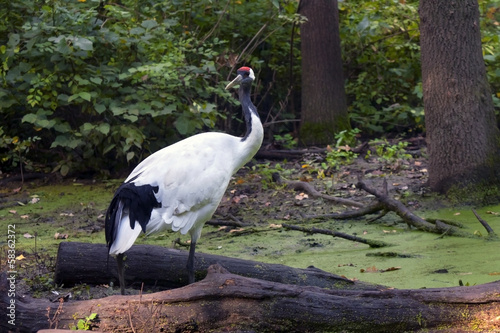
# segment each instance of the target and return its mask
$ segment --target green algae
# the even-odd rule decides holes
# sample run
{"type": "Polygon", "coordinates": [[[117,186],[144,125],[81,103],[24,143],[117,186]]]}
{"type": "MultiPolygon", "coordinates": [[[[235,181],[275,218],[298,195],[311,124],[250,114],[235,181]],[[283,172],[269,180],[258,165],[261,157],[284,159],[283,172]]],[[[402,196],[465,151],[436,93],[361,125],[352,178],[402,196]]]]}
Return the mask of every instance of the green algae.
{"type": "MultiPolygon", "coordinates": [[[[254,209],[252,215],[256,222],[252,232],[237,233],[206,225],[197,246],[197,252],[208,253],[271,263],[277,263],[299,268],[311,266],[352,279],[398,288],[433,288],[480,284],[498,280],[500,276],[500,241],[488,238],[486,231],[477,220],[469,207],[415,212],[422,217],[456,221],[463,225],[465,231],[477,237],[464,238],[444,236],[411,230],[396,217],[384,217],[379,224],[369,224],[361,220],[337,222],[331,221],[315,224],[315,227],[334,230],[392,244],[384,249],[373,249],[367,245],[319,234],[307,234],[269,226],[283,223],[294,224],[294,221],[283,221],[258,215],[254,209]],[[383,251],[398,254],[387,256],[372,256],[383,251]]],[[[31,189],[29,195],[41,199],[36,203],[0,210],[0,227],[6,235],[8,225],[16,224],[16,250],[18,255],[43,251],[55,257],[59,242],[75,242],[104,243],[104,214],[115,188],[101,184],[79,186],[72,184],[55,186],[47,186],[31,189]],[[54,239],[55,233],[68,234],[68,239],[54,239]],[[30,239],[24,235],[37,236],[30,239]]],[[[185,242],[189,236],[168,232],[148,236],[141,236],[136,242],[170,247],[179,236],[185,242]]],[[[500,212],[500,206],[489,206],[477,210],[483,219],[487,220],[495,231],[500,232],[500,216],[488,212],[500,212]]],[[[5,249],[7,245],[5,236],[1,244],[5,249]]]]}
{"type": "MultiPolygon", "coordinates": [[[[468,238],[450,237],[413,230],[409,230],[402,223],[395,226],[371,225],[358,221],[347,224],[343,222],[338,224],[339,231],[355,233],[363,237],[395,244],[387,250],[398,254],[398,256],[371,256],[381,249],[372,249],[366,245],[324,235],[309,235],[292,231],[277,230],[272,232],[247,235],[238,239],[228,237],[210,238],[210,242],[215,242],[218,246],[205,249],[206,240],[200,243],[199,251],[273,263],[278,263],[300,268],[311,266],[352,279],[404,289],[423,288],[434,288],[480,284],[498,280],[500,276],[500,242],[487,239],[487,234],[468,207],[459,209],[445,209],[437,211],[420,212],[421,216],[457,221],[463,224],[465,230],[478,236],[468,238]]],[[[485,212],[500,212],[500,206],[492,206],[477,210],[485,219],[490,220],[493,228],[500,223],[500,217],[485,212]]]]}

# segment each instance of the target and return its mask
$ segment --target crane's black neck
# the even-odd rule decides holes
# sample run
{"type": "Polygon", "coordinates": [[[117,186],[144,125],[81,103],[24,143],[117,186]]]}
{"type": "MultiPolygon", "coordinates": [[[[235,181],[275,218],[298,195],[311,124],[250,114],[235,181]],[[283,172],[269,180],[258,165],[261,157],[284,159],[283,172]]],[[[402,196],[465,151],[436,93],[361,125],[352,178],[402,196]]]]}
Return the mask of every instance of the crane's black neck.
{"type": "Polygon", "coordinates": [[[252,118],[258,116],[256,109],[251,100],[250,94],[251,86],[251,81],[247,84],[246,82],[241,84],[239,90],[239,100],[242,106],[243,114],[245,119],[246,127],[246,133],[242,140],[243,142],[249,137],[252,132],[252,118]]]}

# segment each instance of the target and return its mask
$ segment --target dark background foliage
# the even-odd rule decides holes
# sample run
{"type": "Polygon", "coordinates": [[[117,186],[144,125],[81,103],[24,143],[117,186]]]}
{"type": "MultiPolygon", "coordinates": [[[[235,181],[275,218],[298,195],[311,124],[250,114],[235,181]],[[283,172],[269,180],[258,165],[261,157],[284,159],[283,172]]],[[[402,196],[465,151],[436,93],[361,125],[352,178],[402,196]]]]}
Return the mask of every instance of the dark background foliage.
{"type": "MultiPolygon", "coordinates": [[[[158,149],[200,131],[223,130],[238,136],[243,130],[237,101],[223,88],[237,68],[245,64],[254,68],[258,79],[254,87],[254,103],[258,106],[269,140],[291,134],[295,135],[300,117],[300,24],[306,19],[295,13],[299,2],[290,0],[256,1],[213,0],[191,1],[130,1],[113,2],[94,0],[13,0],[1,2],[0,19],[0,165],[2,172],[17,171],[20,166],[29,171],[59,172],[63,175],[86,172],[108,175],[134,164],[158,149]]],[[[418,1],[339,1],[341,40],[351,123],[366,137],[380,137],[384,135],[413,135],[424,131],[420,70],[418,1]]],[[[484,57],[497,108],[500,86],[498,8],[493,0],[481,1],[484,57]]]]}

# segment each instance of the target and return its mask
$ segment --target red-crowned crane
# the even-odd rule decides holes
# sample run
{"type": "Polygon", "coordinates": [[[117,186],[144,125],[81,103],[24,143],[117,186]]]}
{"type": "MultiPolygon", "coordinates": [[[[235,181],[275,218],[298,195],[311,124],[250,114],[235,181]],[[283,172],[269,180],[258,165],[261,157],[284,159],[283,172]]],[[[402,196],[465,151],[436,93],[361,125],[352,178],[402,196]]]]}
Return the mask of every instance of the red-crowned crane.
{"type": "Polygon", "coordinates": [[[255,78],[253,70],[248,67],[241,67],[237,72],[236,78],[226,86],[226,90],[239,84],[239,97],[246,124],[246,134],[240,138],[223,133],[211,132],[198,134],[171,145],[149,156],[136,167],[116,192],[106,213],[105,224],[106,241],[110,255],[116,256],[121,294],[124,294],[125,282],[124,278],[123,255],[134,243],[141,231],[147,234],[164,230],[179,231],[183,234],[190,233],[191,241],[187,264],[188,282],[194,283],[194,257],[196,244],[200,236],[203,225],[212,217],[222,198],[232,175],[251,159],[261,146],[263,138],[263,128],[255,106],[251,103],[250,92],[252,83],[255,78]]]}

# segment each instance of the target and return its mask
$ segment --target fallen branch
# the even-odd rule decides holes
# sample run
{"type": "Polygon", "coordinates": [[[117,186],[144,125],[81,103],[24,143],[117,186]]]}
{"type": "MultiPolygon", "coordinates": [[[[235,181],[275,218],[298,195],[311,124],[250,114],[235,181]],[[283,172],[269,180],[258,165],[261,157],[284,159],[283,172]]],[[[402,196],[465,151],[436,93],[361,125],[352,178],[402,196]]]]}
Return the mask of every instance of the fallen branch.
{"type": "Polygon", "coordinates": [[[307,228],[294,225],[284,224],[282,226],[286,229],[300,231],[312,234],[316,233],[328,235],[345,239],[352,241],[361,243],[366,244],[373,248],[378,248],[387,246],[391,245],[382,241],[371,240],[347,234],[340,232],[323,229],[315,228],[307,228]]]}
{"type": "Polygon", "coordinates": [[[373,214],[379,211],[383,210],[384,206],[379,202],[375,202],[375,203],[361,208],[357,210],[354,210],[337,213],[320,214],[314,215],[306,215],[302,217],[310,219],[317,218],[321,218],[344,219],[351,219],[361,217],[369,214],[373,214]]]}
{"type": "Polygon", "coordinates": [[[310,184],[306,182],[300,181],[293,181],[282,179],[278,173],[274,173],[272,176],[274,181],[280,184],[284,184],[288,187],[290,187],[297,191],[303,191],[314,197],[321,198],[339,204],[355,207],[364,207],[365,205],[361,203],[351,200],[332,196],[324,194],[318,191],[310,184]]]}
{"type": "Polygon", "coordinates": [[[457,228],[441,221],[437,221],[433,224],[421,218],[413,213],[399,201],[388,197],[387,182],[388,181],[384,180],[383,192],[380,192],[370,187],[362,181],[358,181],[357,187],[375,196],[378,201],[382,204],[385,209],[395,212],[399,216],[400,216],[407,225],[411,227],[412,226],[420,230],[429,232],[442,234],[446,232],[449,235],[465,237],[471,237],[471,234],[463,232],[457,228]]]}
{"type": "Polygon", "coordinates": [[[475,209],[472,209],[472,211],[478,220],[483,226],[487,231],[490,236],[496,236],[495,232],[493,230],[490,226],[486,221],[482,219],[476,211],[475,209]]]}

